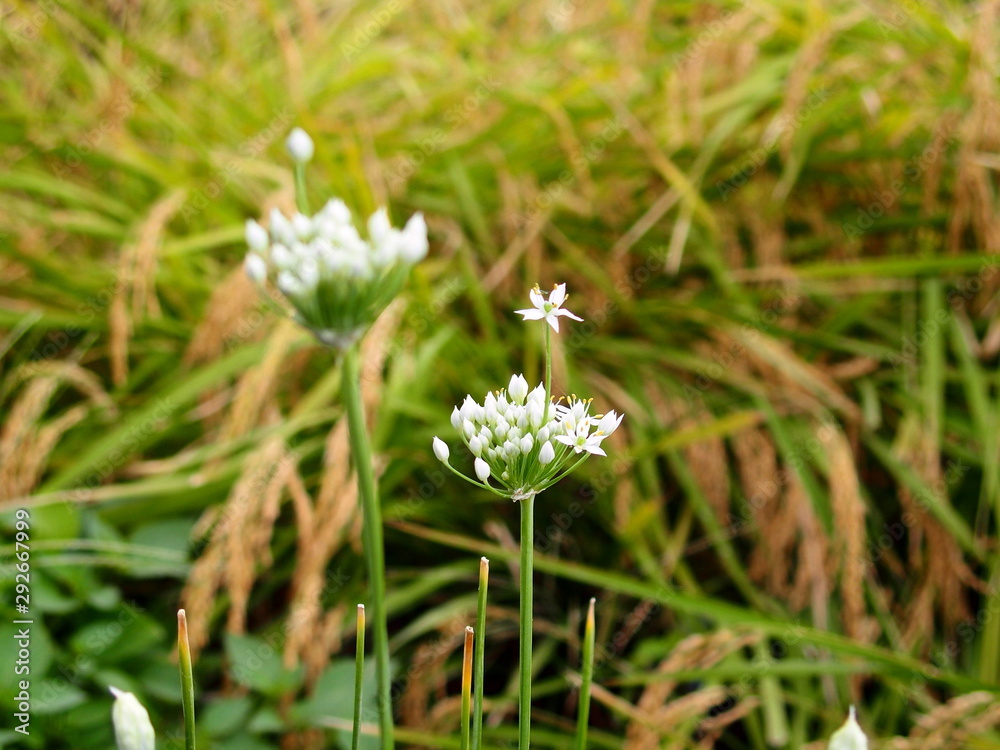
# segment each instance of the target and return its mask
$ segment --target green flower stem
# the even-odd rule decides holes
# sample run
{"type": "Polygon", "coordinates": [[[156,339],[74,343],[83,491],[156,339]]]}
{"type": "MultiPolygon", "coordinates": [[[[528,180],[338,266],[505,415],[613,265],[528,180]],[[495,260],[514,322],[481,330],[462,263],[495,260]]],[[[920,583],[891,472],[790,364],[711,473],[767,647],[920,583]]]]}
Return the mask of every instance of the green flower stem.
{"type": "Polygon", "coordinates": [[[310,214],[308,198],[305,182],[305,164],[296,162],[294,165],[294,174],[297,209],[303,214],[308,216],[310,214]]]}
{"type": "Polygon", "coordinates": [[[181,609],[177,612],[178,624],[178,649],[182,691],[182,701],[185,735],[185,750],[196,750],[194,700],[194,685],[192,661],[185,610],[181,609]]]}
{"type": "Polygon", "coordinates": [[[370,588],[377,680],[380,733],[383,750],[390,750],[394,747],[388,639],[385,604],[385,572],[383,534],[380,507],[372,464],[371,450],[364,416],[360,385],[360,369],[358,348],[356,344],[344,351],[342,396],[347,412],[351,450],[354,462],[363,514],[363,537],[370,588]]]}
{"type": "Polygon", "coordinates": [[[489,573],[489,562],[486,557],[482,557],[480,563],[478,601],[476,626],[475,631],[478,635],[475,641],[474,654],[474,696],[473,721],[471,742],[473,750],[480,750],[482,742],[484,665],[486,612],[487,596],[489,573]]]}
{"type": "Polygon", "coordinates": [[[470,750],[470,723],[474,644],[476,640],[473,627],[466,627],[463,657],[461,706],[461,750],[470,750]]]}
{"type": "Polygon", "coordinates": [[[591,598],[588,609],[582,652],[582,676],[579,697],[576,750],[586,750],[589,719],[590,699],[590,693],[593,676],[593,670],[595,639],[595,599],[591,598]]]}
{"type": "Polygon", "coordinates": [[[545,409],[543,415],[543,424],[547,424],[549,417],[549,409],[552,395],[551,384],[552,370],[551,357],[551,328],[546,321],[545,328],[545,409]]]}
{"type": "Polygon", "coordinates": [[[365,641],[365,610],[363,604],[359,604],[357,610],[356,662],[355,669],[354,713],[353,718],[352,750],[358,750],[360,741],[361,708],[362,704],[363,676],[365,641]]]}
{"type": "Polygon", "coordinates": [[[533,607],[533,520],[534,496],[520,501],[521,505],[520,564],[520,643],[519,664],[520,668],[519,689],[519,750],[528,750],[530,742],[531,691],[533,607]]]}

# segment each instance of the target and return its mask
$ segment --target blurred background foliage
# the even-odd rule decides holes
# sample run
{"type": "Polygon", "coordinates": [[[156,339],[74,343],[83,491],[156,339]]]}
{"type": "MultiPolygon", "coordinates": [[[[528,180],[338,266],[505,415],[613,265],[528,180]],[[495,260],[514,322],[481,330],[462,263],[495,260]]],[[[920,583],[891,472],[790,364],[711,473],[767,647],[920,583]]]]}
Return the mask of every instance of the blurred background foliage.
{"type": "MultiPolygon", "coordinates": [[[[419,209],[429,217],[432,254],[367,339],[365,385],[383,485],[398,737],[407,746],[456,747],[461,630],[472,618],[479,555],[494,561],[487,664],[487,744],[512,741],[516,658],[516,510],[446,477],[429,451],[431,435],[448,436],[451,405],[504,384],[512,371],[539,379],[540,330],[514,320],[530,286],[566,281],[583,324],[567,326],[557,340],[556,392],[585,394],[628,415],[608,452],[538,502],[535,745],[570,746],[583,605],[597,595],[599,628],[592,747],[800,748],[830,733],[852,701],[879,748],[999,748],[1000,599],[998,595],[1000,264],[1000,2],[783,1],[713,2],[407,2],[45,0],[2,4],[0,106],[0,493],[5,531],[19,507],[32,511],[33,731],[23,748],[107,748],[111,742],[109,683],[134,691],[150,707],[164,747],[178,747],[179,685],[172,654],[174,609],[187,606],[196,650],[203,747],[247,750],[341,746],[350,709],[353,606],[367,597],[335,359],[264,305],[241,271],[243,219],[293,205],[292,177],[281,144],[291,126],[303,125],[318,143],[309,178],[314,201],[341,195],[359,215],[387,203],[397,222],[419,209]]],[[[13,704],[11,625],[0,623],[2,705],[13,704]]],[[[13,580],[6,532],[4,587],[13,580]]],[[[3,729],[0,745],[23,739],[3,729]]]]}

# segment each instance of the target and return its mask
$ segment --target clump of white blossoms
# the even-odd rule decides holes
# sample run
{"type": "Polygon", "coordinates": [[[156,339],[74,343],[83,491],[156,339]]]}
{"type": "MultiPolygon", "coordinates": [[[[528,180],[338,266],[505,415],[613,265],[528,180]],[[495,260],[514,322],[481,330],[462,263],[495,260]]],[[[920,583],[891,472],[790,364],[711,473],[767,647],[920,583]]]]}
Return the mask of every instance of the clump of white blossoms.
{"type": "MultiPolygon", "coordinates": [[[[450,465],[450,448],[438,436],[433,439],[434,454],[455,473],[472,483],[512,500],[524,500],[541,492],[568,474],[590,455],[606,456],[600,444],[620,426],[623,417],[612,410],[603,415],[590,415],[591,400],[572,396],[564,403],[553,401],[551,390],[551,346],[548,334],[546,340],[546,382],[531,389],[523,375],[514,375],[505,390],[488,393],[481,404],[470,395],[452,412],[451,423],[473,456],[476,479],[466,476],[450,465]]],[[[558,331],[557,315],[582,320],[560,306],[565,299],[565,285],[558,285],[545,301],[536,287],[530,294],[540,315],[528,310],[525,319],[545,320],[558,331]]]]}
{"type": "MultiPolygon", "coordinates": [[[[425,257],[428,251],[427,227],[421,213],[415,213],[401,230],[392,226],[385,208],[378,209],[367,221],[367,236],[363,237],[355,226],[349,209],[342,200],[332,199],[314,216],[301,211],[288,218],[276,208],[271,213],[267,230],[254,220],[247,220],[245,236],[249,248],[244,267],[250,278],[261,285],[268,281],[273,282],[295,310],[296,320],[314,333],[321,342],[341,350],[356,342],[402,288],[411,267],[425,257]]],[[[312,141],[304,131],[296,129],[289,138],[287,146],[299,170],[312,156],[312,141]]]]}

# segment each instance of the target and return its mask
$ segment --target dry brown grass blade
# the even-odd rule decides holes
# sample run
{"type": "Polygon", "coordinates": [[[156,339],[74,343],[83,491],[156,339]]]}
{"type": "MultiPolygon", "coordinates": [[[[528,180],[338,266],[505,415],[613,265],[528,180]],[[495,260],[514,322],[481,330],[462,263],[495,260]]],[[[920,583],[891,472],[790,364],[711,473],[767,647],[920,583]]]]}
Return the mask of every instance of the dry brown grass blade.
{"type": "Polygon", "coordinates": [[[164,229],[171,218],[183,205],[186,193],[178,189],[169,193],[154,204],[145,219],[135,230],[134,240],[121,249],[113,298],[109,308],[110,350],[113,382],[117,385],[124,384],[128,374],[128,351],[135,320],[147,316],[158,316],[160,312],[155,286],[158,253],[164,229]]]}
{"type": "Polygon", "coordinates": [[[189,612],[189,634],[193,655],[207,643],[211,616],[218,593],[224,586],[229,599],[226,631],[241,634],[246,630],[246,616],[250,593],[258,576],[271,565],[270,542],[284,490],[294,469],[294,461],[279,438],[271,438],[247,456],[242,472],[223,506],[209,511],[212,534],[207,546],[193,566],[181,597],[184,608],[189,612]]]}
{"type": "Polygon", "coordinates": [[[833,549],[831,559],[838,566],[842,605],[841,618],[846,633],[856,640],[871,643],[877,634],[875,623],[867,617],[864,601],[864,584],[868,562],[865,552],[866,542],[866,506],[860,490],[860,483],[852,449],[846,437],[841,431],[829,426],[823,426],[818,436],[823,443],[829,463],[829,484],[834,523],[833,549]]]}
{"type": "Polygon", "coordinates": [[[5,384],[5,388],[12,389],[25,382],[7,413],[0,435],[0,500],[10,500],[28,495],[36,486],[44,472],[50,455],[64,433],[87,416],[94,407],[84,404],[78,404],[66,410],[59,416],[47,421],[45,416],[55,395],[64,384],[71,384],[97,407],[106,410],[111,416],[117,412],[114,404],[102,387],[96,376],[70,361],[50,361],[28,365],[14,372],[5,384]]]}
{"type": "MultiPolygon", "coordinates": [[[[722,687],[715,687],[670,700],[678,684],[674,680],[656,681],[647,686],[635,706],[636,718],[641,720],[630,723],[627,730],[625,747],[631,750],[651,750],[658,747],[672,726],[681,721],[705,715],[709,709],[725,700],[727,691],[722,687]]],[[[761,637],[755,634],[724,630],[713,633],[692,635],[679,642],[671,653],[657,668],[658,673],[668,674],[672,672],[703,669],[714,665],[736,651],[757,643],[761,637]]]]}

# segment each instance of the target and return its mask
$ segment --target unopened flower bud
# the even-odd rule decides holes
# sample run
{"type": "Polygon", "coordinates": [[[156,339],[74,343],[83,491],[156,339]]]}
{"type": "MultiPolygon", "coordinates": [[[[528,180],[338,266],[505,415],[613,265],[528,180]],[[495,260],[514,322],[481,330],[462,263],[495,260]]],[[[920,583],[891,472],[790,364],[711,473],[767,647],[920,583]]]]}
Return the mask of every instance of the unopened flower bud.
{"type": "Polygon", "coordinates": [[[154,750],[155,740],[155,734],[146,710],[133,694],[111,686],[110,690],[115,697],[115,701],[112,711],[112,716],[118,750],[154,750]]]}
{"type": "Polygon", "coordinates": [[[475,472],[481,482],[486,482],[489,478],[491,473],[489,465],[481,458],[476,457],[474,464],[475,472]]]}
{"type": "Polygon", "coordinates": [[[286,149],[293,160],[301,164],[303,164],[311,160],[314,154],[314,145],[312,139],[302,128],[296,127],[290,133],[286,141],[286,149]]]}
{"type": "Polygon", "coordinates": [[[436,457],[443,463],[448,463],[450,454],[449,446],[442,440],[436,436],[433,439],[433,450],[436,457]]]}

